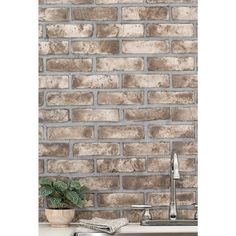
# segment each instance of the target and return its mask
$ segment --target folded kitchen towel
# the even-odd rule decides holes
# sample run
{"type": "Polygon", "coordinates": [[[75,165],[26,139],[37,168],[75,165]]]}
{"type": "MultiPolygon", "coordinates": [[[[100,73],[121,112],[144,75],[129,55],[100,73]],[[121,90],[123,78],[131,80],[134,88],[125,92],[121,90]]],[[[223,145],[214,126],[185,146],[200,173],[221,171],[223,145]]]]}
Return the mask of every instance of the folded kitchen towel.
{"type": "Polygon", "coordinates": [[[126,218],[112,219],[105,219],[94,217],[96,218],[94,218],[90,220],[82,219],[79,221],[79,225],[82,226],[96,230],[105,232],[109,234],[113,234],[117,231],[123,226],[127,225],[129,223],[127,219],[126,218]]]}

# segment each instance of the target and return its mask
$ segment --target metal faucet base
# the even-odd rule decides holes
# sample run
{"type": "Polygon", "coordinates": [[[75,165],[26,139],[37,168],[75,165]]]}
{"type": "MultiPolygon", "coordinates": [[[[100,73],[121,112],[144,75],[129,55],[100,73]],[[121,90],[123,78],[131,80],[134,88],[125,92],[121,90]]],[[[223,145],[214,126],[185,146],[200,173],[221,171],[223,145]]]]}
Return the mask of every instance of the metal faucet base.
{"type": "Polygon", "coordinates": [[[196,226],[198,225],[198,221],[196,220],[142,220],[141,223],[142,226],[196,226]]]}

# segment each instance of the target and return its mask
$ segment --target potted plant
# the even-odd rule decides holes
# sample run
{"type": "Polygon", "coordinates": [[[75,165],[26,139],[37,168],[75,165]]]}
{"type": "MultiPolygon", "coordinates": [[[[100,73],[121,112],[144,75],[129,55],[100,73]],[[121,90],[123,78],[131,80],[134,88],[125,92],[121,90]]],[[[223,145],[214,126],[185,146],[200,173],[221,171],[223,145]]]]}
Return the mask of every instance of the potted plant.
{"type": "Polygon", "coordinates": [[[73,219],[75,214],[75,208],[79,208],[83,207],[84,194],[86,190],[85,186],[81,186],[80,182],[75,180],[52,180],[45,178],[39,180],[40,186],[39,191],[39,195],[45,198],[47,203],[47,209],[45,209],[45,213],[46,217],[50,224],[54,227],[65,227],[69,225],[73,219]]]}

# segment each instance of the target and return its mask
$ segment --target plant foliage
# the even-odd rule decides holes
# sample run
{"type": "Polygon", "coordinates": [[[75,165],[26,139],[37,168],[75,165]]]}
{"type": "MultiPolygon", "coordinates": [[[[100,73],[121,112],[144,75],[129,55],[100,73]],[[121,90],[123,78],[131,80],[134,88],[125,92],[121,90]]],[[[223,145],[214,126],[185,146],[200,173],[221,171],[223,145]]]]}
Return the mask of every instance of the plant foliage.
{"type": "Polygon", "coordinates": [[[71,208],[76,207],[80,208],[83,207],[84,193],[85,195],[86,190],[85,186],[81,186],[79,181],[73,180],[64,181],[60,180],[50,180],[45,178],[40,180],[39,184],[40,182],[39,194],[40,196],[45,198],[47,202],[49,208],[56,209],[71,208]]]}

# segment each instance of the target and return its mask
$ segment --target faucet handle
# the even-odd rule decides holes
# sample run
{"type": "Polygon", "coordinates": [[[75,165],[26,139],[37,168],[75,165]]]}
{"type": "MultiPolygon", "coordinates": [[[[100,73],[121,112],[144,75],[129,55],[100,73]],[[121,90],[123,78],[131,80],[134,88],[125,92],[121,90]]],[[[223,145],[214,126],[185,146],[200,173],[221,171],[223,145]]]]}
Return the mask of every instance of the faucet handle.
{"type": "Polygon", "coordinates": [[[195,207],[196,211],[194,215],[194,220],[198,220],[198,204],[196,203],[191,204],[195,207]]]}
{"type": "Polygon", "coordinates": [[[132,208],[140,209],[144,209],[144,214],[143,212],[142,220],[151,220],[152,218],[152,216],[149,210],[151,210],[149,209],[153,207],[150,205],[131,205],[132,208]]]}

